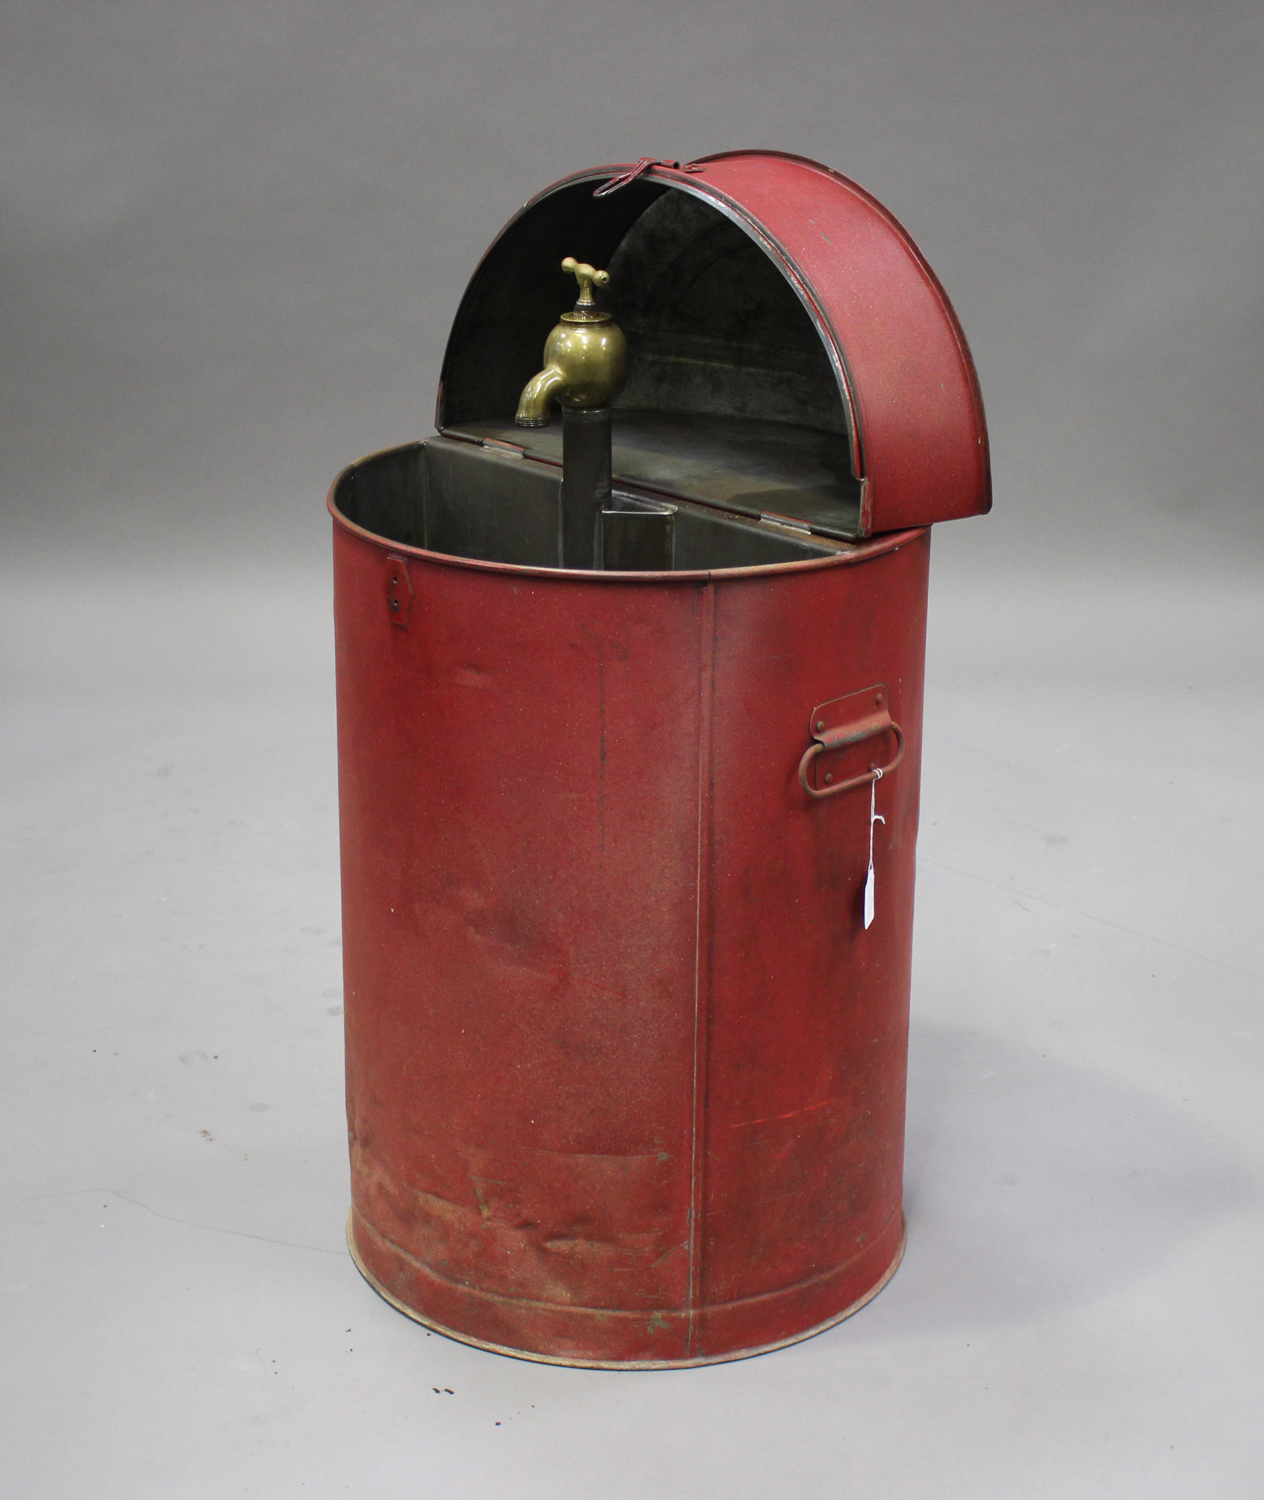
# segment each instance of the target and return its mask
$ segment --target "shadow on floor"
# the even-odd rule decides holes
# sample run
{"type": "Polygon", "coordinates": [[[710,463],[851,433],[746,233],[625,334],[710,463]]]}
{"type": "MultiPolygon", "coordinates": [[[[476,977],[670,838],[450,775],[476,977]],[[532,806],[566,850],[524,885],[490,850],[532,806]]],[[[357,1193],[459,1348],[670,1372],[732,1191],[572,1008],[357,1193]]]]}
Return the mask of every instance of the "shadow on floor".
{"type": "MultiPolygon", "coordinates": [[[[1224,1215],[1243,1210],[1259,1200],[1258,1179],[1245,1160],[1186,1116],[1179,1106],[1119,1078],[1040,1055],[997,1036],[922,1022],[915,1024],[911,1043],[906,1195],[909,1236],[907,1258],[883,1303],[884,1336],[897,1324],[911,1331],[1032,1319],[1063,1307],[1090,1302],[1160,1270],[1187,1240],[1224,1215]]],[[[863,1336],[864,1315],[844,1326],[863,1336]]]]}

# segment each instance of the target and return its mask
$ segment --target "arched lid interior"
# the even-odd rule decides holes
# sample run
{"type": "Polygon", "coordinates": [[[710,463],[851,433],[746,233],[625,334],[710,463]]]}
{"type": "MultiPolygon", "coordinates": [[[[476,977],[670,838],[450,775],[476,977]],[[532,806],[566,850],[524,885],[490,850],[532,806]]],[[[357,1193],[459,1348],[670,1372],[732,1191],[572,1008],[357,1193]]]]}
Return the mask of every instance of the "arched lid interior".
{"type": "Polygon", "coordinates": [[[602,197],[593,193],[632,167],[604,167],[564,180],[528,204],[491,245],[466,291],[449,340],[437,406],[437,425],[446,435],[518,448],[530,459],[561,463],[561,414],[546,429],[519,429],[513,419],[521,389],[540,367],[547,333],[574,300],[574,281],[559,269],[567,254],[608,269],[612,278],[604,300],[629,339],[629,377],[615,405],[615,483],[751,516],[783,517],[824,536],[852,538],[988,509],[986,433],[973,368],[947,299],[906,234],[864,191],[816,164],[768,153],[737,153],[678,168],[657,164],[602,197]]]}

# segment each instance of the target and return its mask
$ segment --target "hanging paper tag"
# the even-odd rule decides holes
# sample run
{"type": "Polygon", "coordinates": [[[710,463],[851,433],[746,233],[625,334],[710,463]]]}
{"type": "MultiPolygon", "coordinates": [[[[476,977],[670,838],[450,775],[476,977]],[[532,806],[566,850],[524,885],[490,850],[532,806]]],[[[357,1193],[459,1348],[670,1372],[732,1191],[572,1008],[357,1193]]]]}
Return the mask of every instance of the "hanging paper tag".
{"type": "Polygon", "coordinates": [[[863,924],[866,931],[873,922],[875,913],[875,879],[873,857],[874,822],[885,822],[885,818],[876,813],[876,785],[884,773],[878,768],[871,783],[871,794],[869,824],[868,866],[863,896],[863,924]]]}

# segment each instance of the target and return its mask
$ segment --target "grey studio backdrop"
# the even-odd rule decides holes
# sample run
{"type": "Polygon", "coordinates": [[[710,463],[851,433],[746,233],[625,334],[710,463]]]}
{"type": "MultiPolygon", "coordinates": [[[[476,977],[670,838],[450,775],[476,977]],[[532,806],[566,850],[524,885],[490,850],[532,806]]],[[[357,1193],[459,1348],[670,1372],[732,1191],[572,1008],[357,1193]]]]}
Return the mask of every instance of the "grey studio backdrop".
{"type": "Polygon", "coordinates": [[[11,1493],[26,1497],[665,1497],[1028,1500],[1259,1496],[1264,1128],[1261,1100],[1261,266],[1264,262],[1264,14],[1254,2],[731,4],[18,3],[3,6],[0,183],[4,316],[2,640],[4,1016],[3,1424],[11,1493]],[[856,1318],[793,1350],[709,1370],[639,1374],[568,1371],[497,1358],[428,1334],[374,1298],[346,1257],[327,483],[353,457],[427,433],[448,324],[480,253],[522,200],[575,167],[651,154],[682,159],[748,145],[818,157],[866,185],[906,223],[949,290],[978,361],[993,437],[996,513],[937,529],[933,576],[908,1149],[909,1256],[888,1290],[856,1318]]]}

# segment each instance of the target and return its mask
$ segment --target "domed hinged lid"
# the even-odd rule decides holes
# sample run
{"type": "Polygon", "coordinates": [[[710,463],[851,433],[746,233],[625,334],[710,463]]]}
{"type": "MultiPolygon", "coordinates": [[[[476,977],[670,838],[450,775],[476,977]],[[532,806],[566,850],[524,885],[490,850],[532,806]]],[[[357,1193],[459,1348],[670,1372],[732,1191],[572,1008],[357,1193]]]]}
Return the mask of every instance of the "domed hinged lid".
{"type": "Polygon", "coordinates": [[[538,369],[547,333],[574,300],[575,281],[560,268],[567,256],[610,271],[602,300],[628,338],[628,377],[615,405],[613,452],[615,485],[780,522],[832,538],[854,538],[985,512],[991,503],[985,418],[973,363],[951,306],[933,273],[899,223],[862,188],[815,162],[778,153],[737,151],[686,164],[652,161],[595,168],[564,179],[527,204],[489,248],[469,284],[450,335],[437,404],[437,426],[449,437],[520,448],[526,457],[553,464],[561,462],[561,421],[526,430],[513,422],[519,394],[538,369]]]}

